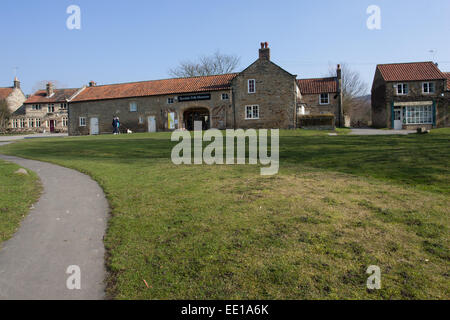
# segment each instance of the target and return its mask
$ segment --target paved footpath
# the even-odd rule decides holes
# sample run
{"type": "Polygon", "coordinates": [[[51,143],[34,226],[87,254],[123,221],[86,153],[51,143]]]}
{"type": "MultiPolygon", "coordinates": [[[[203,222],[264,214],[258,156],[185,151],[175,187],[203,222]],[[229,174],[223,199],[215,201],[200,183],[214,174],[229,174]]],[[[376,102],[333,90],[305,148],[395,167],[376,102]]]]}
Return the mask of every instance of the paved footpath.
{"type": "Polygon", "coordinates": [[[29,139],[46,138],[63,138],[68,136],[67,133],[62,133],[58,134],[52,133],[53,134],[47,133],[40,133],[42,134],[36,133],[38,134],[20,135],[13,135],[9,136],[5,135],[0,135],[0,142],[14,141],[19,140],[29,139]]]}
{"type": "Polygon", "coordinates": [[[350,133],[352,135],[408,135],[417,132],[414,130],[385,130],[369,128],[363,128],[361,129],[352,129],[350,133]]]}
{"type": "Polygon", "coordinates": [[[0,249],[0,299],[15,300],[29,299],[34,300],[77,300],[81,299],[94,300],[106,298],[104,280],[106,275],[104,260],[105,252],[103,238],[106,229],[109,207],[103,192],[96,182],[89,177],[76,171],[47,163],[0,155],[0,159],[13,162],[38,174],[42,182],[44,190],[40,199],[34,206],[13,238],[3,243],[0,249]],[[79,266],[81,273],[81,289],[69,290],[66,283],[71,274],[66,273],[68,266],[79,266]]]}

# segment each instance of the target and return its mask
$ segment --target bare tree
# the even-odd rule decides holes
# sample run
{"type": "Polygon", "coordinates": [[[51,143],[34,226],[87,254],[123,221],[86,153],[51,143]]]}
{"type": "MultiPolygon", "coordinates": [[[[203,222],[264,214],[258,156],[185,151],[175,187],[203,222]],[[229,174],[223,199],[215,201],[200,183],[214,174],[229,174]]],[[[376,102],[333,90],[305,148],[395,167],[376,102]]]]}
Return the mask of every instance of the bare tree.
{"type": "Polygon", "coordinates": [[[5,100],[0,100],[0,132],[5,132],[8,127],[9,121],[11,117],[11,112],[5,100]]]}
{"type": "MultiPolygon", "coordinates": [[[[360,101],[356,98],[366,95],[368,86],[361,78],[360,74],[356,71],[351,69],[346,63],[341,63],[342,73],[342,82],[343,104],[343,108],[344,114],[348,114],[352,109],[360,103],[360,101]]],[[[335,77],[336,75],[336,71],[335,67],[330,67],[329,71],[329,75],[335,77]]]]}
{"type": "Polygon", "coordinates": [[[186,77],[203,76],[224,74],[234,72],[238,67],[240,62],[240,58],[235,55],[231,55],[221,54],[220,51],[216,51],[213,55],[209,56],[203,56],[199,58],[197,62],[193,61],[185,61],[180,63],[178,67],[169,70],[169,74],[174,77],[186,77]]]}

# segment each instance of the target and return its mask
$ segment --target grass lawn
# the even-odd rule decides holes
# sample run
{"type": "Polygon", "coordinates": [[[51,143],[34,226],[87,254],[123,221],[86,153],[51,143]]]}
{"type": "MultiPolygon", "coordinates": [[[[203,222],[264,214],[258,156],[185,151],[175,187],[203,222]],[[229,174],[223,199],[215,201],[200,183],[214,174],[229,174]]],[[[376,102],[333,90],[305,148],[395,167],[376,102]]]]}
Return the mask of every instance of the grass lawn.
{"type": "Polygon", "coordinates": [[[28,170],[29,175],[14,174],[20,167],[14,164],[0,160],[0,250],[2,242],[9,239],[17,230],[22,220],[26,214],[28,214],[31,205],[37,201],[41,191],[41,187],[37,175],[28,170]]]}
{"type": "Polygon", "coordinates": [[[260,176],[259,166],[176,166],[169,161],[173,144],[168,133],[29,140],[1,147],[0,152],[51,162],[79,170],[92,176],[105,189],[112,211],[106,238],[109,296],[118,299],[425,299],[450,299],[449,260],[450,129],[441,129],[427,135],[389,136],[352,136],[340,131],[338,136],[328,136],[327,132],[305,131],[282,131],[280,139],[280,174],[269,177],[260,176]],[[382,274],[382,289],[377,291],[366,290],[367,268],[371,265],[380,266],[382,274]]]}

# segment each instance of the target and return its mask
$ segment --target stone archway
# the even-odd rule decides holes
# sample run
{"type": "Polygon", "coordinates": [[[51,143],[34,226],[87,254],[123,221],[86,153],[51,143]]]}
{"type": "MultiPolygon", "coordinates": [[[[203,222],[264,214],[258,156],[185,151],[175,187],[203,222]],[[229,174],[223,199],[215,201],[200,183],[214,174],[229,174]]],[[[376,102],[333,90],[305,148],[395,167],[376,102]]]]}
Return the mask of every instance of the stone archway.
{"type": "Polygon", "coordinates": [[[202,130],[206,130],[210,129],[211,125],[211,117],[209,109],[204,107],[193,107],[195,108],[191,108],[184,110],[183,114],[184,128],[189,131],[193,131],[194,129],[194,122],[197,121],[201,121],[202,123],[202,130]]]}

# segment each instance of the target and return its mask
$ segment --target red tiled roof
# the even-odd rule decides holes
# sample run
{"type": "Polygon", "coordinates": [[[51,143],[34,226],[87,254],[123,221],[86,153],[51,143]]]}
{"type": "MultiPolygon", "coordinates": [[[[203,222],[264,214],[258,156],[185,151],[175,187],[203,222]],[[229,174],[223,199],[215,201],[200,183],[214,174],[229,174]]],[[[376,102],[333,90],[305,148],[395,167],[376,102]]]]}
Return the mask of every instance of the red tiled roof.
{"type": "Polygon", "coordinates": [[[434,80],[438,80],[446,78],[443,74],[433,62],[418,62],[416,63],[408,63],[390,64],[386,64],[378,65],[377,67],[385,81],[411,81],[434,80]]]}
{"type": "Polygon", "coordinates": [[[123,98],[132,97],[138,97],[162,95],[201,92],[223,90],[229,89],[231,85],[231,80],[237,76],[237,73],[230,74],[184,78],[179,78],[128,83],[95,86],[86,88],[72,100],[74,102],[123,98]]]}
{"type": "Polygon", "coordinates": [[[4,100],[13,92],[13,88],[9,87],[5,88],[0,88],[0,100],[4,100]]]}
{"type": "Polygon", "coordinates": [[[330,77],[328,78],[324,78],[302,79],[297,79],[297,81],[301,94],[311,94],[330,93],[334,93],[338,92],[337,83],[337,77],[330,77]]]}
{"type": "Polygon", "coordinates": [[[450,72],[445,72],[443,73],[447,80],[447,90],[450,91],[450,72]]]}
{"type": "Polygon", "coordinates": [[[23,103],[25,104],[48,103],[61,103],[66,102],[66,99],[68,99],[80,89],[54,89],[54,94],[50,97],[48,99],[46,90],[40,90],[35,93],[29,98],[23,103]]]}

